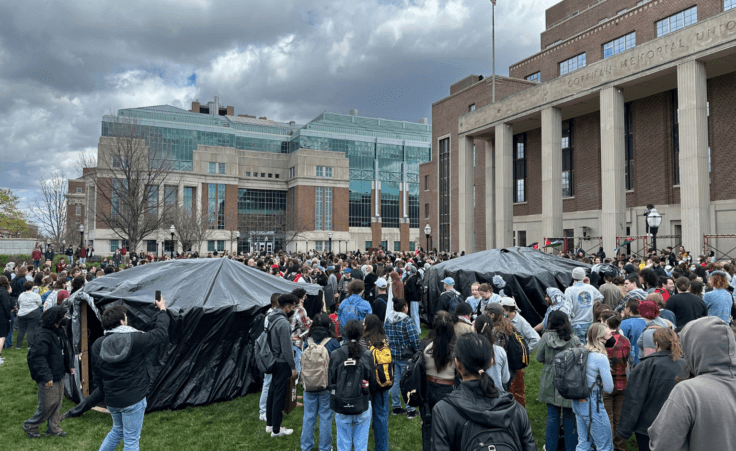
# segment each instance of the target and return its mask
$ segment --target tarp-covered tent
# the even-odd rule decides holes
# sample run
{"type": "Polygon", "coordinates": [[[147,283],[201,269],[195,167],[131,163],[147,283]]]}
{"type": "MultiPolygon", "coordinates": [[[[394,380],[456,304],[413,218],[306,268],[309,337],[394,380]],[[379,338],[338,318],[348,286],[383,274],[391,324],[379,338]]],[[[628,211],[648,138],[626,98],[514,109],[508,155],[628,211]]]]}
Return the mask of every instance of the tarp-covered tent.
{"type": "Polygon", "coordinates": [[[127,307],[129,324],[140,330],[150,329],[156,310],[154,303],[155,291],[160,290],[167,304],[167,313],[171,318],[168,341],[149,354],[147,368],[152,383],[147,398],[147,411],[203,405],[235,398],[261,388],[252,385],[260,376],[253,360],[253,345],[248,336],[255,315],[268,310],[272,293],[287,293],[303,287],[309,295],[321,296],[320,286],[310,284],[296,284],[228,259],[187,259],[143,265],[95,279],[87,284],[83,291],[93,299],[91,305],[83,301],[84,295],[75,296],[72,329],[75,351],[82,354],[82,371],[77,371],[73,385],[67,382],[67,388],[78,387],[72,397],[78,399],[81,387],[93,390],[88,386],[90,373],[88,351],[95,340],[101,336],[100,313],[109,305],[123,304],[127,307]]]}
{"type": "Polygon", "coordinates": [[[547,308],[544,299],[546,287],[555,287],[564,291],[572,282],[572,270],[576,267],[590,268],[590,265],[555,256],[527,247],[511,247],[500,249],[494,249],[471,254],[444,262],[431,267],[423,282],[428,289],[429,312],[434,313],[437,300],[444,290],[443,279],[451,276],[455,282],[455,289],[463,295],[463,299],[471,295],[471,286],[474,282],[488,283],[493,287],[492,279],[496,275],[501,276],[505,282],[504,294],[515,298],[524,318],[532,325],[540,323],[547,308]]]}

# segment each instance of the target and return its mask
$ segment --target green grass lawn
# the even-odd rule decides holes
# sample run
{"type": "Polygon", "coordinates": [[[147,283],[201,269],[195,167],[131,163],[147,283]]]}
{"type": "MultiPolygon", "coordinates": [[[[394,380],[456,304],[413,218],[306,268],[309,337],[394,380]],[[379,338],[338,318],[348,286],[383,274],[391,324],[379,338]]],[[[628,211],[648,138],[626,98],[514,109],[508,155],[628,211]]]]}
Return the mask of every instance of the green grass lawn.
{"type": "MultiPolygon", "coordinates": [[[[299,451],[302,416],[300,407],[284,418],[284,426],[295,430],[293,436],[273,439],[264,431],[265,423],[258,420],[258,393],[230,401],[202,407],[192,407],[180,410],[155,412],[146,415],[140,440],[141,450],[207,450],[270,450],[299,451]]],[[[69,434],[65,437],[44,437],[33,440],[27,439],[21,427],[22,423],[34,414],[37,404],[37,385],[30,377],[26,360],[27,343],[22,350],[3,349],[4,364],[0,365],[0,392],[2,396],[0,415],[3,424],[0,428],[0,449],[16,451],[71,450],[97,450],[112,425],[111,416],[91,410],[80,418],[67,419],[61,426],[69,434]]],[[[527,407],[538,449],[542,450],[546,421],[546,405],[536,401],[542,365],[534,357],[526,372],[527,407]]],[[[421,450],[421,430],[419,417],[409,420],[402,416],[389,416],[389,447],[390,451],[421,450]]],[[[65,398],[61,411],[63,413],[75,405],[65,398]]],[[[374,449],[371,430],[369,449],[374,449]]],[[[45,426],[41,426],[41,433],[45,432],[45,426]]],[[[118,449],[123,450],[122,442],[118,449]]]]}

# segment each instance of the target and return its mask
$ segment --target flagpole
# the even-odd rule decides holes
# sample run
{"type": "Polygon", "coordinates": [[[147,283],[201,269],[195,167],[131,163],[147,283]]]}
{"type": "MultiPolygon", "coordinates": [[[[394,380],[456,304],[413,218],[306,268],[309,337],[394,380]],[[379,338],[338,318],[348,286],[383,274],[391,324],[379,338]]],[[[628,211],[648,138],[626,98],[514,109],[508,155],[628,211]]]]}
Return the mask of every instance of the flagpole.
{"type": "Polygon", "coordinates": [[[493,75],[492,84],[492,102],[495,103],[495,97],[496,99],[495,92],[496,85],[495,72],[495,12],[496,0],[491,0],[492,4],[492,77],[493,75]]]}

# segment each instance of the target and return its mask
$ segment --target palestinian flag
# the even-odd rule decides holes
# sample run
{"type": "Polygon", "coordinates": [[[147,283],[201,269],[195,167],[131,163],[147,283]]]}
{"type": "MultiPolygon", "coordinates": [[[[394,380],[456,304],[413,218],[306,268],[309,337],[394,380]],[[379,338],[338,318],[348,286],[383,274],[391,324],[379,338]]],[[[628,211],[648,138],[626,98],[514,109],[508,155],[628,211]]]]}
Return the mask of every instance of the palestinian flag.
{"type": "Polygon", "coordinates": [[[536,250],[539,250],[539,243],[537,242],[535,242],[528,246],[529,247],[530,247],[536,250]]]}
{"type": "Polygon", "coordinates": [[[617,255],[619,250],[624,246],[636,240],[636,238],[631,237],[627,237],[622,244],[617,247],[614,251],[614,255],[617,255]]]}
{"type": "Polygon", "coordinates": [[[561,246],[563,244],[563,240],[561,239],[554,239],[554,241],[550,241],[550,239],[545,239],[545,244],[544,248],[557,247],[561,246]]]}

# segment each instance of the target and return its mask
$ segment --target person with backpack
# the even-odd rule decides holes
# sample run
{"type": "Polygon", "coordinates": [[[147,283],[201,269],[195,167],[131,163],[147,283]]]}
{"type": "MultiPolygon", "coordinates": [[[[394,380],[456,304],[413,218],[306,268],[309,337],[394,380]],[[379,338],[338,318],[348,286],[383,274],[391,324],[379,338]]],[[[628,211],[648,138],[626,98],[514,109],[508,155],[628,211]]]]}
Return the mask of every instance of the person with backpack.
{"type": "Polygon", "coordinates": [[[554,387],[554,370],[553,366],[556,355],[568,349],[581,346],[581,342],[573,332],[568,315],[561,311],[557,310],[551,312],[548,318],[547,327],[538,344],[536,356],[537,360],[544,364],[541,373],[540,379],[538,400],[547,404],[547,414],[545,440],[545,451],[556,451],[561,448],[559,444],[559,434],[560,422],[562,419],[564,426],[564,450],[569,451],[575,451],[578,441],[575,416],[572,410],[572,401],[564,398],[560,394],[554,387]]]}
{"type": "Polygon", "coordinates": [[[371,353],[375,375],[372,379],[371,394],[372,417],[375,447],[376,451],[388,451],[388,425],[389,403],[389,391],[394,383],[394,366],[391,351],[382,321],[376,314],[368,314],[364,321],[364,334],[360,341],[361,347],[371,353]]]}
{"type": "Polygon", "coordinates": [[[546,329],[548,318],[552,311],[561,311],[567,315],[570,321],[571,310],[567,303],[567,299],[562,291],[556,288],[547,288],[546,290],[545,301],[547,305],[547,309],[542,322],[535,326],[533,329],[539,333],[546,329]]]}
{"type": "Polygon", "coordinates": [[[445,291],[440,295],[434,312],[430,312],[434,315],[441,310],[449,313],[453,313],[457,304],[463,302],[461,295],[454,287],[455,283],[454,279],[450,277],[446,277],[443,281],[445,291]]]}
{"type": "Polygon", "coordinates": [[[640,362],[629,375],[624,396],[620,418],[615,430],[616,438],[625,442],[632,434],[636,435],[639,451],[649,450],[650,439],[647,431],[658,415],[671,392],[677,384],[677,377],[685,366],[680,340],[671,329],[663,328],[654,331],[653,338],[656,344],[656,352],[643,357],[640,362]]]}
{"type": "Polygon", "coordinates": [[[344,337],[344,327],[349,321],[354,319],[362,322],[366,315],[372,313],[371,305],[362,297],[365,287],[364,282],[360,280],[353,280],[350,284],[348,288],[350,296],[341,302],[337,310],[341,333],[344,337]]]}
{"type": "Polygon", "coordinates": [[[516,402],[511,394],[499,392],[490,376],[486,372],[494,356],[492,346],[485,337],[479,334],[465,334],[457,339],[454,349],[454,363],[462,381],[458,388],[436,404],[432,412],[432,451],[443,451],[492,449],[522,451],[536,451],[536,445],[526,410],[516,402]]]}
{"type": "MultiPolygon", "coordinates": [[[[259,421],[267,421],[266,410],[267,412],[267,398],[272,378],[272,374],[266,372],[263,379],[261,395],[259,401],[259,421]]],[[[279,293],[275,293],[271,295],[270,301],[271,305],[269,309],[263,317],[263,324],[257,328],[262,332],[268,325],[268,317],[278,306],[279,293]]]]}
{"type": "Polygon", "coordinates": [[[491,318],[488,314],[483,314],[476,318],[474,322],[474,328],[475,332],[482,335],[492,344],[494,357],[493,357],[491,366],[486,371],[493,380],[496,388],[499,392],[505,392],[504,386],[509,382],[510,376],[508,365],[508,359],[505,350],[494,343],[493,334],[493,322],[491,318]]]}
{"type": "Polygon", "coordinates": [[[417,415],[415,408],[408,405],[406,409],[401,408],[401,395],[400,380],[410,358],[419,350],[420,338],[420,333],[415,324],[408,315],[408,307],[405,300],[396,298],[393,302],[394,311],[388,313],[384,326],[389,343],[394,364],[394,374],[395,380],[390,392],[392,403],[392,415],[405,415],[409,419],[414,419],[417,415]]]}
{"type": "Polygon", "coordinates": [[[565,294],[569,306],[571,310],[571,323],[575,333],[583,344],[585,343],[587,330],[594,320],[593,315],[593,304],[597,301],[603,301],[603,297],[599,291],[591,285],[584,282],[586,275],[585,269],[581,267],[577,267],[572,270],[573,285],[566,289],[565,294]]]}
{"type": "MultiPolygon", "coordinates": [[[[605,347],[605,343],[611,338],[611,331],[606,325],[599,323],[593,323],[588,329],[585,349],[587,358],[585,365],[585,386],[590,390],[587,397],[572,400],[572,407],[575,414],[578,434],[578,440],[577,451],[591,451],[594,443],[598,451],[613,451],[612,433],[609,419],[602,400],[603,392],[610,394],[614,388],[610,365],[605,347]]],[[[574,380],[570,377],[571,372],[567,376],[568,381],[574,380]]],[[[560,386],[554,385],[559,390],[560,386]]]]}
{"type": "Polygon", "coordinates": [[[268,317],[268,325],[264,332],[269,340],[269,346],[273,356],[273,365],[271,369],[272,378],[267,397],[266,421],[267,425],[265,431],[271,434],[271,438],[291,435],[294,430],[281,427],[288,388],[289,378],[296,378],[297,374],[291,335],[291,326],[289,320],[293,315],[298,303],[296,295],[290,293],[281,295],[278,300],[279,305],[268,317]]]}
{"type": "Polygon", "coordinates": [[[417,267],[412,264],[407,265],[409,275],[404,282],[405,286],[405,300],[410,304],[410,315],[418,330],[421,330],[421,326],[419,312],[419,306],[422,300],[423,288],[420,284],[421,276],[418,274],[417,267]]]}
{"type": "Polygon", "coordinates": [[[326,312],[316,315],[305,338],[301,361],[302,366],[301,381],[303,388],[303,398],[304,410],[302,430],[300,442],[302,451],[311,451],[314,447],[314,430],[319,416],[319,451],[330,451],[332,447],[332,424],[333,416],[330,404],[330,395],[328,389],[330,354],[340,347],[332,322],[326,312]]]}
{"type": "Polygon", "coordinates": [[[639,363],[640,354],[639,353],[639,348],[636,344],[639,338],[646,328],[646,320],[643,319],[639,313],[639,305],[641,301],[633,298],[627,302],[623,312],[624,318],[621,324],[620,329],[623,335],[628,339],[630,343],[634,344],[631,348],[631,352],[629,360],[630,367],[633,367],[639,363]]]}
{"type": "MultiPolygon", "coordinates": [[[[455,325],[453,315],[444,311],[439,311],[432,322],[434,326],[431,332],[427,343],[423,350],[427,383],[426,400],[420,409],[422,424],[422,451],[432,451],[432,410],[438,402],[443,399],[453,391],[455,377],[454,348],[456,341],[455,325]]],[[[469,308],[468,304],[462,304],[469,308]]]]}
{"type": "Polygon", "coordinates": [[[388,288],[388,284],[386,280],[382,277],[376,280],[375,285],[377,293],[376,297],[371,304],[372,313],[376,315],[380,320],[382,324],[385,320],[388,301],[388,296],[387,292],[388,288]]]}
{"type": "Polygon", "coordinates": [[[620,315],[611,310],[603,310],[598,317],[600,322],[607,325],[611,331],[611,338],[606,341],[605,346],[609,360],[614,386],[614,390],[609,394],[605,394],[603,399],[605,408],[609,418],[609,422],[613,433],[613,442],[615,451],[625,451],[627,441],[615,435],[616,430],[620,421],[622,408],[624,401],[624,395],[627,384],[627,374],[628,361],[631,350],[631,346],[627,338],[619,333],[619,327],[621,323],[620,315]]]}
{"type": "MultiPolygon", "coordinates": [[[[501,304],[504,314],[517,332],[517,335],[512,336],[512,345],[517,341],[522,341],[527,348],[527,357],[532,354],[540,339],[539,335],[523,317],[519,313],[521,312],[517,305],[515,300],[511,297],[502,297],[501,304]]],[[[525,373],[525,368],[528,364],[528,359],[527,364],[520,368],[515,368],[515,372],[511,377],[509,389],[522,406],[525,406],[525,383],[524,379],[525,373]]]]}
{"type": "Polygon", "coordinates": [[[330,355],[329,382],[331,405],[334,412],[337,429],[337,445],[338,451],[367,451],[371,414],[370,388],[374,371],[371,353],[362,349],[359,342],[364,332],[362,322],[355,320],[350,320],[344,327],[344,344],[330,355]]]}
{"type": "Polygon", "coordinates": [[[504,310],[500,303],[490,303],[486,308],[486,312],[492,318],[494,343],[503,348],[507,356],[510,375],[509,382],[504,388],[509,391],[510,384],[518,370],[527,367],[529,362],[528,349],[524,343],[517,340],[520,336],[509,320],[504,314],[504,310]]]}
{"type": "Polygon", "coordinates": [[[653,339],[653,334],[656,329],[663,328],[668,328],[675,329],[674,325],[667,320],[661,317],[660,310],[655,298],[660,297],[658,293],[650,293],[645,301],[641,302],[639,306],[639,312],[646,321],[646,327],[637,340],[636,344],[640,358],[654,352],[655,346],[653,339]]]}

